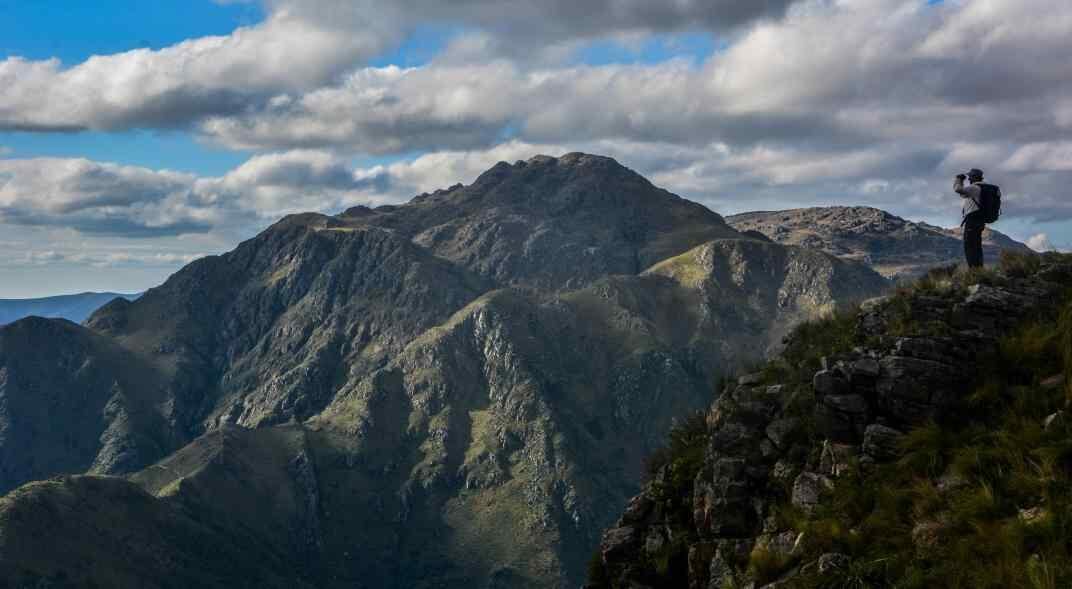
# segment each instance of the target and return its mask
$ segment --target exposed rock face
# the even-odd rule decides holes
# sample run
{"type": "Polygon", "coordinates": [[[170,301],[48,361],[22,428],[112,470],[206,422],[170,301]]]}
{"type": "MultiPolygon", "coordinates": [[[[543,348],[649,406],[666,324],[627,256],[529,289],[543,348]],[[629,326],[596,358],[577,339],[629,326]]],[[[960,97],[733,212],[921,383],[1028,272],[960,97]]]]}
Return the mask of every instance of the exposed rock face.
{"type": "MultiPolygon", "coordinates": [[[[881,274],[892,279],[910,279],[921,275],[931,268],[961,263],[964,257],[960,228],[948,229],[906,220],[881,210],[867,207],[820,207],[813,208],[743,213],[726,218],[733,227],[744,232],[758,232],[778,243],[812,248],[846,259],[858,260],[870,265],[881,274]]],[[[1031,252],[1028,247],[988,227],[984,232],[984,254],[987,260],[994,261],[1002,251],[1031,252]]]]}
{"type": "MultiPolygon", "coordinates": [[[[668,497],[666,479],[673,476],[675,465],[666,465],[603,537],[597,571],[587,587],[591,589],[681,586],[704,588],[737,587],[783,587],[797,574],[825,574],[844,567],[849,557],[833,553],[790,567],[798,531],[777,516],[776,505],[790,505],[804,515],[815,511],[849,468],[868,469],[897,458],[902,433],[950,413],[977,382],[978,362],[997,350],[1001,336],[1038,311],[1052,307],[1056,296],[1072,286],[1072,258],[1055,259],[1027,278],[1008,277],[1001,286],[981,285],[939,293],[915,292],[901,297],[877,300],[865,306],[856,319],[856,336],[869,343],[839,357],[826,358],[810,384],[791,387],[748,376],[729,389],[707,411],[706,454],[696,479],[668,497]],[[786,573],[779,580],[760,581],[757,561],[781,568],[786,573]],[[655,533],[679,539],[674,550],[641,541],[655,533]],[[934,324],[922,322],[904,325],[905,318],[939,319],[942,335],[933,334],[934,324]],[[681,518],[680,501],[691,499],[691,518],[681,518]],[[810,438],[801,431],[805,418],[816,429],[810,438]],[[673,560],[687,554],[687,567],[673,560]]],[[[922,522],[912,534],[923,547],[937,539],[943,522],[922,522]]],[[[951,475],[938,481],[939,492],[954,485],[951,475]]]]}
{"type": "MultiPolygon", "coordinates": [[[[135,473],[129,479],[158,499],[141,507],[170,521],[213,521],[224,545],[247,534],[292,569],[294,578],[321,587],[568,587],[580,584],[585,559],[622,502],[639,488],[643,459],[664,437],[674,418],[709,404],[712,382],[741,363],[757,360],[796,321],[830,311],[837,303],[881,294],[889,284],[868,268],[817,252],[742,237],[713,212],[665,192],[608,158],[574,154],[495,166],[471,185],[425,195],[402,207],[354,208],[339,217],[309,214],[286,218],[230,253],[195,262],[135,302],[115,301],[96,313],[84,327],[61,325],[79,358],[100,348],[116,358],[93,373],[45,356],[23,363],[17,324],[0,332],[0,398],[59,398],[87,390],[89,426],[71,431],[80,452],[8,475],[7,485],[64,472],[135,473]]],[[[46,580],[76,565],[60,558],[26,569],[46,580]]],[[[0,452],[23,453],[34,441],[0,434],[0,452]]],[[[22,553],[0,551],[0,566],[22,566],[22,553]]],[[[70,479],[47,488],[47,498],[87,480],[70,479]]],[[[37,332],[42,350],[53,346],[50,322],[37,332]]],[[[220,571],[208,567],[203,584],[223,583],[220,571]]],[[[69,519],[91,517],[93,505],[81,505],[69,519]]],[[[12,509],[28,509],[17,494],[12,509]]]]}

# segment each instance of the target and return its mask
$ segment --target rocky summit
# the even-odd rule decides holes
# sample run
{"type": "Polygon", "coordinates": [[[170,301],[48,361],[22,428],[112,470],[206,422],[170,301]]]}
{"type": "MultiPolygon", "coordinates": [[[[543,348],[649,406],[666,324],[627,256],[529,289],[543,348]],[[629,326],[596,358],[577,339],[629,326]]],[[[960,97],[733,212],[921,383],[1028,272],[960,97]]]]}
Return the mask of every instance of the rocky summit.
{"type": "Polygon", "coordinates": [[[739,233],[714,212],[662,190],[608,157],[574,154],[496,165],[471,184],[420,195],[405,205],[350,209],[340,215],[301,214],[283,219],[230,253],[194,262],[135,301],[114,300],[82,324],[28,318],[0,328],[0,493],[0,568],[0,587],[51,586],[168,587],[576,587],[583,582],[587,558],[628,497],[640,490],[646,457],[659,446],[677,419],[709,404],[716,382],[778,348],[791,326],[888,291],[889,282],[862,263],[739,233]]]}
{"type": "Polygon", "coordinates": [[[1072,385],[1072,256],[1007,256],[996,270],[981,272],[934,271],[914,286],[863,304],[857,310],[799,327],[788,337],[784,353],[757,371],[729,384],[710,408],[673,430],[668,447],[656,456],[645,490],[630,501],[615,525],[606,531],[590,565],[588,589],[678,587],[694,589],[860,587],[1064,587],[1072,583],[1072,554],[1068,542],[1068,509],[1072,503],[1069,404],[1072,385]]]}
{"type": "MultiPolygon", "coordinates": [[[[726,218],[730,225],[747,234],[768,238],[778,243],[817,249],[838,257],[864,262],[889,279],[906,281],[921,277],[928,269],[960,263],[964,256],[960,228],[946,229],[925,223],[908,221],[884,211],[868,207],[819,207],[813,208],[743,213],[726,218]]],[[[990,263],[996,262],[1002,251],[1029,253],[1030,248],[989,227],[984,232],[984,255],[990,263]]]]}

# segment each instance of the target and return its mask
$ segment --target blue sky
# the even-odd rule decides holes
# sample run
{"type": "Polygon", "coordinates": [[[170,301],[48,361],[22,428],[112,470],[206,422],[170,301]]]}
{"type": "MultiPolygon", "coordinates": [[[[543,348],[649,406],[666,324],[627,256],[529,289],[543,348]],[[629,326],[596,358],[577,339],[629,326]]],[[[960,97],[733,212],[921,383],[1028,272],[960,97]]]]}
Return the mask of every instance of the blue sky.
{"type": "Polygon", "coordinates": [[[997,228],[1040,247],[1072,247],[1072,206],[1062,190],[1072,179],[1072,73],[1061,56],[1071,51],[1072,19],[1052,18],[1044,28],[1033,25],[1032,14],[1068,15],[1072,7],[1059,0],[964,0],[951,4],[932,0],[775,0],[765,3],[643,3],[498,0],[330,0],[99,2],[0,1],[0,299],[91,290],[144,290],[197,256],[225,251],[284,214],[301,210],[332,212],[350,205],[402,202],[419,192],[470,180],[495,161],[580,150],[610,154],[671,190],[723,212],[836,204],[864,204],[940,225],[956,225],[958,204],[948,189],[953,172],[983,166],[1009,197],[1009,214],[997,228]]]}
{"type": "Polygon", "coordinates": [[[264,18],[263,12],[257,4],[246,3],[222,4],[206,0],[160,0],[152,2],[134,2],[127,0],[96,0],[92,2],[57,2],[50,0],[0,0],[0,57],[21,57],[29,59],[59,59],[68,65],[74,65],[93,55],[106,55],[144,47],[159,49],[195,37],[230,34],[237,27],[255,24],[264,18]]]}

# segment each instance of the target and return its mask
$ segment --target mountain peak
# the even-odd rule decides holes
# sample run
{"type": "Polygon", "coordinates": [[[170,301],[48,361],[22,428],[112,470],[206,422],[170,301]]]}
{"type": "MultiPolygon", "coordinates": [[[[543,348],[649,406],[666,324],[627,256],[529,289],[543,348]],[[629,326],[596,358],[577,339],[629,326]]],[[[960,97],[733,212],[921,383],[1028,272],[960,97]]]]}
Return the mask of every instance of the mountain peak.
{"type": "Polygon", "coordinates": [[[573,152],[557,157],[541,154],[532,157],[527,160],[519,160],[512,164],[505,161],[500,161],[478,177],[472,186],[485,186],[497,184],[516,174],[522,174],[526,179],[531,178],[531,174],[540,174],[566,172],[584,175],[590,174],[605,177],[619,176],[640,179],[647,182],[642,176],[610,157],[578,152],[573,152]]]}

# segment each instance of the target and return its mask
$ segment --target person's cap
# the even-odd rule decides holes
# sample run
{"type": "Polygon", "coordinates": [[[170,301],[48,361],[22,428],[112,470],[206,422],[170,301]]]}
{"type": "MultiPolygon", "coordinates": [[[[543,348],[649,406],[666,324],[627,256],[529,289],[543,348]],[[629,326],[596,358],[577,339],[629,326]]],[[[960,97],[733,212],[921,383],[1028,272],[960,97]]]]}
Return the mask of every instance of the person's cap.
{"type": "Polygon", "coordinates": [[[967,175],[971,179],[983,179],[984,175],[983,171],[974,167],[973,169],[969,170],[967,175]]]}

